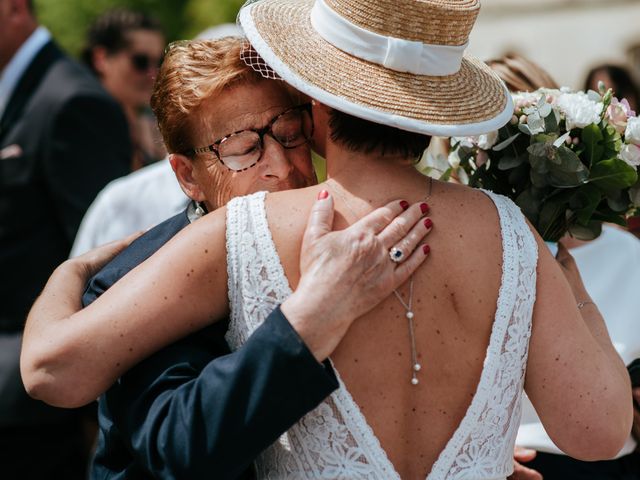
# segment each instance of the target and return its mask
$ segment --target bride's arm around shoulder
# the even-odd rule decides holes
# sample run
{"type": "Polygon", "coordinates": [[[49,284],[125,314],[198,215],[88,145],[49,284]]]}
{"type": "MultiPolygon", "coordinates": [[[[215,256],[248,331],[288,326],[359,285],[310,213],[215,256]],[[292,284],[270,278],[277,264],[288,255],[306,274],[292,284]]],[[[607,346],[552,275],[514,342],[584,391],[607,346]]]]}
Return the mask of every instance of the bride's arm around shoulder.
{"type": "Polygon", "coordinates": [[[81,406],[93,400],[112,385],[114,381],[135,364],[160,348],[228,315],[225,231],[226,208],[221,208],[182,230],[147,260],[132,270],[90,305],[82,310],[79,299],[87,276],[77,275],[79,264],[70,259],[57,268],[29,314],[24,333],[21,360],[21,374],[28,393],[53,405],[65,407],[81,406]]]}
{"type": "Polygon", "coordinates": [[[613,458],[622,448],[630,434],[633,416],[629,375],[622,360],[612,345],[604,321],[597,308],[591,301],[581,280],[573,259],[565,248],[561,246],[557,262],[536,233],[539,254],[535,303],[525,385],[526,390],[549,436],[560,449],[570,456],[581,460],[592,461],[613,458]]]}

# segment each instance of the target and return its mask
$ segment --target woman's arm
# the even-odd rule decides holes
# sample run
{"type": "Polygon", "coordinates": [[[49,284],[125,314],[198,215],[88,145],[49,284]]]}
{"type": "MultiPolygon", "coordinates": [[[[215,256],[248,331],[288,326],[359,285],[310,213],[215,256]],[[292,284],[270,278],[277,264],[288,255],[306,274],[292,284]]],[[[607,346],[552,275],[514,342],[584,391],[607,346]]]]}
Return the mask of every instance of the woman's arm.
{"type": "MultiPolygon", "coordinates": [[[[93,400],[102,393],[126,370],[162,347],[225,316],[228,312],[224,210],[219,210],[186,228],[146,261],[124,277],[87,308],[79,312],[78,289],[69,292],[64,282],[74,272],[67,266],[57,271],[30,312],[25,332],[20,372],[30,395],[57,406],[70,407],[81,405],[93,400]]],[[[312,210],[301,257],[303,275],[297,290],[282,306],[293,327],[306,343],[317,359],[322,360],[330,353],[353,320],[372,308],[406,280],[426,257],[425,250],[417,247],[429,230],[419,220],[423,215],[418,204],[408,208],[398,201],[379,209],[342,232],[331,232],[333,205],[330,196],[327,202],[317,201],[312,210]],[[407,260],[398,266],[389,261],[388,249],[399,242],[407,252],[415,251],[407,260]]]]}
{"type": "Polygon", "coordinates": [[[21,361],[21,372],[27,391],[33,396],[57,406],[73,407],[88,403],[96,398],[129,368],[163,346],[225,316],[227,309],[226,286],[225,209],[220,209],[184,229],[147,260],[134,269],[85,309],[80,310],[80,296],[86,277],[81,277],[72,260],[64,264],[55,272],[29,314],[24,334],[21,361]]]}
{"type": "Polygon", "coordinates": [[[620,451],[629,435],[632,422],[631,393],[629,377],[624,364],[612,345],[602,316],[587,294],[572,257],[564,247],[560,246],[557,263],[551,256],[546,245],[538,238],[539,257],[537,283],[537,300],[535,305],[526,379],[526,390],[547,432],[556,445],[568,455],[578,459],[590,461],[612,458],[620,451]],[[583,308],[577,308],[582,301],[583,308]]]}

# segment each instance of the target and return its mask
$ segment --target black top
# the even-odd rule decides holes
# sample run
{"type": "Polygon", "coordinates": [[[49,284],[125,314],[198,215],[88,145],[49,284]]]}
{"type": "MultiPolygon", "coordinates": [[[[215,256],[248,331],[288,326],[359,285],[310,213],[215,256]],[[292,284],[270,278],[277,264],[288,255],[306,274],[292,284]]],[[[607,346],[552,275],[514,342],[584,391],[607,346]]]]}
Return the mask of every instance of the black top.
{"type": "MultiPolygon", "coordinates": [[[[316,406],[338,386],[331,367],[317,362],[278,308],[267,319],[238,351],[230,353],[224,337],[229,321],[220,322],[204,329],[156,353],[129,371],[99,400],[99,440],[92,470],[92,479],[219,479],[252,478],[254,473],[247,469],[258,454],[301,417],[316,406]]],[[[91,280],[83,298],[84,305],[90,303],[126,273],[146,259],[189,222],[185,212],[164,222],[135,241],[91,280]]]]}
{"type": "MultiPolygon", "coordinates": [[[[129,172],[131,157],[130,136],[125,116],[119,105],[112,99],[88,70],[66,57],[53,42],[48,42],[36,55],[17,84],[0,119],[0,336],[17,340],[23,328],[28,311],[54,269],[68,257],[74,237],[85,212],[100,190],[110,181],[129,172]]],[[[4,351],[0,363],[0,427],[59,425],[73,415],[72,411],[52,408],[27,396],[19,375],[19,341],[14,341],[15,351],[4,351]]]]}
{"type": "Polygon", "coordinates": [[[131,157],[130,137],[126,119],[120,106],[108,94],[90,72],[64,55],[52,41],[42,48],[19,81],[0,121],[0,270],[0,332],[21,331],[28,311],[54,269],[68,257],[77,230],[86,210],[102,188],[110,181],[129,172],[131,157]]]}

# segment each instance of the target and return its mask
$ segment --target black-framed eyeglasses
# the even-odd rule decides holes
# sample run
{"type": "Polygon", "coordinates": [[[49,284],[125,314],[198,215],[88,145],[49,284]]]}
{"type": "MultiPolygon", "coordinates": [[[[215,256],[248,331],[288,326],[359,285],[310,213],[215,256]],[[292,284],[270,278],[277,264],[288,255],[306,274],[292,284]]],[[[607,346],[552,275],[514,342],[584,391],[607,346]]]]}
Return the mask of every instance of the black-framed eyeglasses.
{"type": "Polygon", "coordinates": [[[133,68],[140,73],[144,73],[152,69],[160,68],[164,57],[153,57],[143,53],[130,53],[129,57],[133,68]]]}
{"type": "Polygon", "coordinates": [[[264,136],[268,134],[285,149],[293,149],[308,143],[313,135],[313,124],[311,112],[311,104],[304,104],[286,110],[271,119],[263,129],[247,129],[235,132],[225,136],[208,146],[195,148],[183,154],[191,157],[196,154],[213,152],[221,163],[229,170],[239,172],[246,170],[256,165],[262,159],[264,148],[264,136]]]}

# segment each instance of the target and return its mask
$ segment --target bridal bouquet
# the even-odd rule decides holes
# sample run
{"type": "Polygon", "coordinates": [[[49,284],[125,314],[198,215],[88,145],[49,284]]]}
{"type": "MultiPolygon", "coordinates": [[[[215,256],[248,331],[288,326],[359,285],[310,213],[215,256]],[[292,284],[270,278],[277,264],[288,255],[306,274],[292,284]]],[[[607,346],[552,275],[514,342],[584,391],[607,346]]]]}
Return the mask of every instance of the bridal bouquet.
{"type": "Polygon", "coordinates": [[[638,167],[640,163],[640,117],[636,117],[626,100],[619,101],[610,91],[573,92],[566,89],[556,90],[542,89],[535,92],[514,94],[515,113],[509,124],[497,131],[476,137],[452,138],[448,176],[453,172],[459,178],[468,178],[468,184],[511,197],[546,241],[557,241],[567,232],[580,239],[593,239],[601,233],[602,221],[626,225],[626,217],[640,207],[640,184],[638,180],[638,167]]]}

